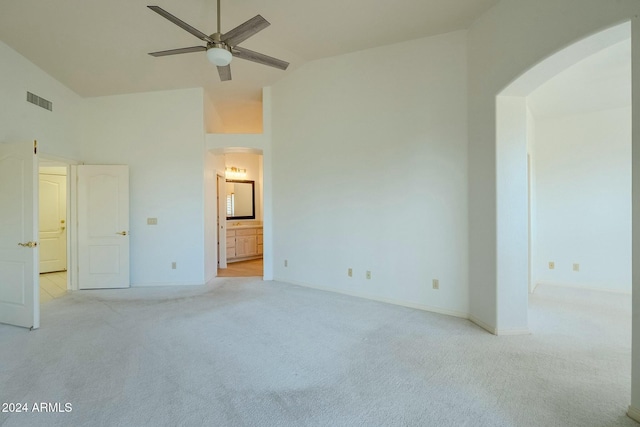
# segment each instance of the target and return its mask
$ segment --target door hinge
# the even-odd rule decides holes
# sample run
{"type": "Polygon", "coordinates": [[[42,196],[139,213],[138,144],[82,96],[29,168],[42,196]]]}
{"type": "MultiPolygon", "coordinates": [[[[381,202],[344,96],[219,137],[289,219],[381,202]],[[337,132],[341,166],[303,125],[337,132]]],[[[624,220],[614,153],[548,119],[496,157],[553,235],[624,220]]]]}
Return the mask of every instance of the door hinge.
{"type": "Polygon", "coordinates": [[[34,155],[37,154],[37,140],[34,140],[34,155]]]}

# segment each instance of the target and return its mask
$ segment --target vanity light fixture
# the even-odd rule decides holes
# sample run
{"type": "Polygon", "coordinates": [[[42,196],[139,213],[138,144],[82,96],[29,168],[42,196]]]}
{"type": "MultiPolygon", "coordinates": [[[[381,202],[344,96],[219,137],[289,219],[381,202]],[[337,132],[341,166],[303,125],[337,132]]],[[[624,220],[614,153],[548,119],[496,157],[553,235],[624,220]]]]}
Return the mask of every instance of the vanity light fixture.
{"type": "Polygon", "coordinates": [[[225,170],[225,178],[228,179],[245,179],[246,177],[247,171],[246,169],[242,169],[235,167],[226,167],[225,170]]]}

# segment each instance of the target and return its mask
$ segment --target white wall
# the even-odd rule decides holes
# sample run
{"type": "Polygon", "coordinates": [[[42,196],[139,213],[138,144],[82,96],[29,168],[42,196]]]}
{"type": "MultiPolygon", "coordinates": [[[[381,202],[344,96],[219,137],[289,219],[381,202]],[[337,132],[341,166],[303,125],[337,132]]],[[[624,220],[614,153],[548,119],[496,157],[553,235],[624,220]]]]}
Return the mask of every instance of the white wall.
{"type": "MultiPolygon", "coordinates": [[[[496,124],[496,163],[505,166],[496,170],[497,178],[497,234],[497,308],[495,333],[504,334],[512,334],[529,333],[527,315],[528,297],[528,216],[517,214],[528,210],[526,152],[527,154],[527,106],[525,97],[498,96],[496,102],[497,117],[496,124]]],[[[477,323],[481,324],[480,319],[472,318],[477,323]]],[[[491,326],[481,325],[486,328],[491,326]]]]}
{"type": "Polygon", "coordinates": [[[528,167],[527,171],[528,175],[528,224],[529,228],[528,237],[529,238],[528,247],[529,258],[528,263],[528,286],[529,292],[533,292],[535,288],[536,278],[533,270],[535,265],[539,262],[535,248],[537,248],[537,195],[536,165],[535,140],[536,130],[535,117],[527,105],[526,118],[527,149],[528,163],[528,167]]]}
{"type": "Polygon", "coordinates": [[[552,283],[631,292],[631,107],[568,116],[536,118],[536,141],[537,221],[537,248],[534,276],[537,283],[552,283]],[[555,270],[548,269],[548,261],[555,262],[555,270]],[[579,263],[579,272],[572,271],[573,263],[579,263]]]}
{"type": "Polygon", "coordinates": [[[205,144],[203,97],[203,89],[187,89],[86,99],[85,105],[84,128],[82,159],[89,163],[124,164],[130,165],[130,183],[131,285],[188,284],[201,284],[205,282],[204,178],[205,144]],[[146,225],[149,217],[158,218],[158,225],[146,225]],[[172,270],[170,264],[177,261],[177,269],[172,270]]]}
{"type": "Polygon", "coordinates": [[[80,139],[77,124],[83,99],[58,82],[5,44],[0,42],[0,132],[0,142],[13,142],[37,140],[40,148],[40,153],[71,159],[78,159],[80,139]],[[26,102],[26,91],[31,92],[53,102],[53,112],[26,102]]]}
{"type": "Polygon", "coordinates": [[[273,151],[274,275],[276,279],[464,316],[468,308],[467,292],[466,117],[466,32],[456,32],[312,62],[289,74],[273,87],[273,151]],[[439,278],[441,290],[432,290],[432,278],[439,278]],[[347,268],[353,268],[353,278],[347,276],[347,268]],[[373,272],[370,280],[365,279],[366,270],[373,272]]]}

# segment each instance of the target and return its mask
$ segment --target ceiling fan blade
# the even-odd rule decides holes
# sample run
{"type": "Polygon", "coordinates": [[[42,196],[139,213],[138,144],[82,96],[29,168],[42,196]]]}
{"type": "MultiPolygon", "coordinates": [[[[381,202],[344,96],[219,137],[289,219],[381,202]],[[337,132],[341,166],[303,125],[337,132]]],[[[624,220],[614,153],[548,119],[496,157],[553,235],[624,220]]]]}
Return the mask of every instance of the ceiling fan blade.
{"type": "Polygon", "coordinates": [[[221,38],[226,44],[233,47],[257,33],[270,25],[270,23],[260,15],[256,15],[256,16],[243,23],[226,33],[221,38]]]}
{"type": "Polygon", "coordinates": [[[228,66],[219,66],[217,67],[221,81],[228,81],[232,79],[230,65],[226,65],[228,66]]]}
{"type": "Polygon", "coordinates": [[[281,60],[256,52],[244,48],[238,47],[233,47],[232,52],[233,56],[238,58],[247,60],[258,63],[277,68],[282,70],[286,70],[289,64],[288,62],[281,60]]]}
{"type": "Polygon", "coordinates": [[[191,26],[173,15],[158,6],[147,6],[147,7],[165,18],[175,24],[187,31],[198,38],[206,42],[210,43],[214,43],[214,40],[212,38],[191,26]]]}
{"type": "Polygon", "coordinates": [[[181,48],[155,52],[149,53],[149,55],[156,57],[166,56],[171,55],[187,53],[207,51],[207,48],[203,46],[192,46],[194,47],[181,48]]]}

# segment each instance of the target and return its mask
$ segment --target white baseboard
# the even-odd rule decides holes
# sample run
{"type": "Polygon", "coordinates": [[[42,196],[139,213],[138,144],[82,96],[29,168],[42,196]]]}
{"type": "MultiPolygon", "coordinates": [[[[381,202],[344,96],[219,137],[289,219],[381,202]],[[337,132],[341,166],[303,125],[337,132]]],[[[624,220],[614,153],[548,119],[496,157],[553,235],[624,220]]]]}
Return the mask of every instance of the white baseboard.
{"type": "Polygon", "coordinates": [[[627,412],[627,416],[635,421],[640,423],[640,409],[638,409],[630,405],[627,412]]]}
{"type": "Polygon", "coordinates": [[[497,335],[497,332],[495,327],[491,326],[477,318],[469,314],[468,318],[471,322],[475,324],[481,328],[492,334],[497,335]]]}
{"type": "Polygon", "coordinates": [[[496,331],[495,335],[501,336],[505,336],[526,335],[530,335],[531,331],[527,328],[518,328],[514,329],[496,329],[496,331]]]}
{"type": "Polygon", "coordinates": [[[483,329],[497,336],[502,336],[525,335],[530,335],[531,331],[527,328],[502,329],[491,326],[477,318],[471,315],[470,314],[469,320],[483,329]]]}
{"type": "Polygon", "coordinates": [[[201,282],[153,282],[149,283],[132,283],[129,287],[157,287],[178,286],[202,286],[205,284],[201,282]]]}
{"type": "Polygon", "coordinates": [[[612,289],[604,287],[584,286],[577,283],[555,282],[549,282],[541,281],[537,282],[533,292],[533,294],[539,285],[548,286],[568,288],[585,290],[589,291],[593,291],[610,293],[627,295],[631,295],[632,290],[612,289]]]}
{"type": "Polygon", "coordinates": [[[313,289],[314,289],[342,294],[370,300],[392,304],[421,310],[466,319],[470,318],[469,317],[468,313],[461,312],[453,310],[416,303],[377,296],[355,291],[348,291],[340,289],[309,284],[301,282],[298,282],[277,278],[273,280],[313,289]]]}

